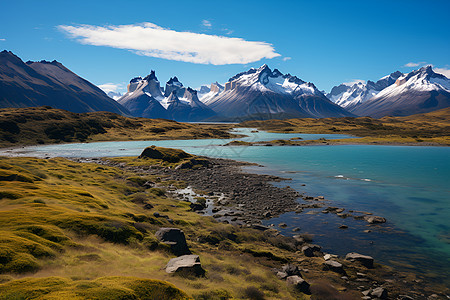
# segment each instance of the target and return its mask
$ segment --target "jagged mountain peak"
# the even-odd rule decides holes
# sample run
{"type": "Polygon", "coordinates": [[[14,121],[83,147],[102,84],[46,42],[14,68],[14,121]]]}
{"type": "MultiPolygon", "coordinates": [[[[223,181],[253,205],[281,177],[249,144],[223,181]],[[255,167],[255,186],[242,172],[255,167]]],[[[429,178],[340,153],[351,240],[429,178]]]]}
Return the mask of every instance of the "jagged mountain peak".
{"type": "Polygon", "coordinates": [[[151,70],[150,74],[145,77],[144,80],[148,81],[153,80],[158,81],[158,79],[157,78],[154,70],[151,70]]]}

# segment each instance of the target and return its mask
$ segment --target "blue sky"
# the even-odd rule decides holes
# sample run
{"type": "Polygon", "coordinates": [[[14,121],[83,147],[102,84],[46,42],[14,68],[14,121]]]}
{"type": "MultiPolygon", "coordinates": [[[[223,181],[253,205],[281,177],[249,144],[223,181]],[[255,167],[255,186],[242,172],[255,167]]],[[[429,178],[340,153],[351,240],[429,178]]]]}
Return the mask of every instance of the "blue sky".
{"type": "Polygon", "coordinates": [[[397,70],[408,72],[425,64],[431,64],[443,73],[450,74],[450,1],[405,1],[293,1],[175,1],[51,1],[12,1],[0,0],[2,13],[0,20],[0,49],[9,49],[24,60],[57,60],[76,73],[97,85],[110,84],[123,91],[132,77],[146,75],[153,69],[161,83],[176,75],[185,86],[197,87],[217,80],[222,83],[235,74],[265,63],[285,73],[290,73],[315,84],[318,88],[328,91],[335,85],[356,80],[374,80],[397,70]]]}

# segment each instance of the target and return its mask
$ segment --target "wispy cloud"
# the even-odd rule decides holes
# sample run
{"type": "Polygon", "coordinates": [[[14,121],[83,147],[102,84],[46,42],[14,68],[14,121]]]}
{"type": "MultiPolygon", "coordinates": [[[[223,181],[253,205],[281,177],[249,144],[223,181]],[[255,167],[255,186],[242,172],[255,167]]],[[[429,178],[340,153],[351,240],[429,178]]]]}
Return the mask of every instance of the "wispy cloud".
{"type": "Polygon", "coordinates": [[[282,59],[283,61],[287,61],[293,59],[290,57],[283,57],[282,59]]]}
{"type": "Polygon", "coordinates": [[[444,68],[436,68],[438,67],[434,68],[433,67],[433,71],[436,73],[442,74],[443,75],[447,77],[448,78],[450,78],[450,69],[444,68]]]}
{"type": "Polygon", "coordinates": [[[210,28],[212,27],[212,23],[208,20],[202,20],[202,26],[203,26],[209,29],[210,28]]]}
{"type": "Polygon", "coordinates": [[[130,50],[137,54],[152,57],[202,64],[224,65],[229,64],[244,64],[258,61],[264,58],[272,58],[280,56],[271,44],[265,42],[255,41],[247,41],[241,38],[235,38],[213,35],[201,34],[189,32],[180,32],[164,28],[151,23],[142,23],[144,24],[109,26],[101,27],[103,26],[80,25],[72,26],[61,25],[57,27],[82,44],[111,47],[130,50]]]}
{"type": "Polygon", "coordinates": [[[97,86],[105,92],[105,93],[112,92],[119,92],[119,90],[123,88],[123,86],[122,84],[106,83],[105,84],[101,84],[97,86]]]}
{"type": "Polygon", "coordinates": [[[2,38],[0,38],[0,41],[6,41],[6,39],[2,38]]]}
{"type": "Polygon", "coordinates": [[[410,62],[406,64],[405,63],[404,67],[417,67],[426,63],[427,62],[410,62]]]}

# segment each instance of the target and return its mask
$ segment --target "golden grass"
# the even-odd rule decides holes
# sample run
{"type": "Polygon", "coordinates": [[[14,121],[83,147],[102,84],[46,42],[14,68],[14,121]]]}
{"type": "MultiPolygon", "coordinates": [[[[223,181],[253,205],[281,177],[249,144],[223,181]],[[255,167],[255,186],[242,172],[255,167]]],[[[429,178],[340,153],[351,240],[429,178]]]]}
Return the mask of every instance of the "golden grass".
{"type": "MultiPolygon", "coordinates": [[[[130,285],[131,276],[170,282],[196,299],[215,299],[221,295],[242,298],[245,289],[252,285],[263,292],[267,299],[298,299],[304,296],[292,290],[282,281],[275,278],[270,269],[280,263],[264,256],[254,257],[255,252],[278,251],[263,233],[250,229],[242,229],[218,223],[211,217],[204,217],[190,211],[189,202],[174,200],[166,196],[163,188],[148,188],[142,185],[149,179],[163,186],[170,183],[144,174],[124,171],[116,168],[86,163],[77,163],[64,159],[0,158],[0,170],[11,172],[19,176],[1,178],[0,190],[15,197],[3,196],[0,200],[0,273],[11,276],[2,278],[6,282],[0,285],[0,299],[7,299],[12,291],[17,291],[17,295],[38,296],[33,290],[44,291],[41,299],[56,299],[63,296],[76,299],[86,297],[79,287],[99,287],[87,289],[94,300],[101,291],[109,291],[119,300],[121,293],[137,293],[130,285]],[[207,272],[206,278],[186,278],[167,274],[163,269],[173,254],[155,239],[154,234],[158,227],[181,227],[186,235],[189,246],[193,252],[200,255],[202,264],[207,272]],[[152,215],[154,211],[162,212],[175,221],[173,225],[163,218],[156,218],[152,215]],[[113,285],[105,284],[104,276],[120,276],[113,285]],[[33,182],[19,181],[20,176],[28,176],[33,182]],[[142,207],[146,203],[153,205],[155,209],[147,210],[142,207]],[[253,253],[241,249],[250,248],[255,249],[253,253]],[[40,177],[33,175],[38,169],[40,177]],[[260,281],[251,281],[257,277],[260,281]]],[[[156,161],[134,158],[116,159],[131,164],[148,165],[156,161]]]]}
{"type": "Polygon", "coordinates": [[[53,109],[49,107],[31,107],[29,108],[10,108],[0,109],[0,147],[6,147],[20,145],[79,142],[107,141],[142,140],[196,139],[215,138],[227,138],[233,136],[227,132],[233,126],[229,125],[216,125],[181,123],[174,121],[162,119],[130,118],[107,112],[79,113],[74,113],[59,109],[53,109]]]}
{"type": "MultiPolygon", "coordinates": [[[[249,121],[241,123],[239,126],[246,127],[255,127],[262,130],[281,133],[304,133],[327,134],[332,133],[347,134],[363,138],[359,139],[343,139],[330,141],[333,144],[399,144],[422,145],[450,145],[450,108],[440,110],[425,114],[414,115],[405,117],[386,117],[379,119],[375,119],[368,117],[353,118],[349,117],[344,118],[302,119],[275,120],[259,121],[249,121]]],[[[301,144],[321,143],[311,141],[291,141],[284,144],[301,144]]]]}

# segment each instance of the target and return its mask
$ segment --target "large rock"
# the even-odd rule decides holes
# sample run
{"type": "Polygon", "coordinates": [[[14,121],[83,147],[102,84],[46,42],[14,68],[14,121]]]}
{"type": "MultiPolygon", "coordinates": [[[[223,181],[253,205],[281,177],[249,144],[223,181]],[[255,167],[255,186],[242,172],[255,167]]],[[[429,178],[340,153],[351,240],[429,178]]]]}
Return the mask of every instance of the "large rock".
{"type": "Polygon", "coordinates": [[[155,234],[156,238],[163,243],[170,245],[171,249],[174,254],[178,256],[188,254],[192,254],[188,247],[183,231],[177,228],[160,228],[155,234]]]}
{"type": "Polygon", "coordinates": [[[316,245],[306,245],[301,248],[303,249],[301,249],[305,256],[310,257],[311,257],[315,256],[315,252],[320,252],[321,248],[320,246],[316,245]]]}
{"type": "Polygon", "coordinates": [[[197,159],[199,158],[194,158],[182,163],[175,168],[176,169],[189,169],[208,168],[212,167],[212,163],[208,160],[203,158],[197,159]]]}
{"type": "Polygon", "coordinates": [[[372,290],[370,294],[373,298],[374,297],[381,299],[388,299],[388,295],[387,290],[381,287],[377,287],[372,290]]]}
{"type": "Polygon", "coordinates": [[[386,219],[382,217],[378,216],[374,216],[368,215],[363,217],[365,221],[366,221],[371,224],[382,223],[386,223],[386,219]]]}
{"type": "Polygon", "coordinates": [[[306,294],[310,294],[310,284],[307,282],[302,278],[300,276],[294,275],[295,276],[290,276],[286,278],[287,283],[294,285],[296,289],[297,289],[301,292],[306,294]]]}
{"type": "Polygon", "coordinates": [[[178,162],[183,159],[188,158],[193,156],[181,150],[177,149],[158,147],[157,147],[153,145],[151,146],[144,149],[144,150],[138,158],[160,159],[167,162],[174,163],[178,162]]]}
{"type": "Polygon", "coordinates": [[[201,265],[200,260],[198,255],[185,255],[178,257],[174,258],[169,261],[165,268],[165,271],[170,274],[176,273],[177,274],[185,275],[204,276],[205,272],[201,265]]]}
{"type": "Polygon", "coordinates": [[[287,274],[288,276],[292,276],[296,275],[301,276],[300,270],[298,266],[293,264],[289,264],[282,266],[281,272],[283,272],[287,274]]]}
{"type": "Polygon", "coordinates": [[[328,270],[341,274],[345,274],[345,272],[342,264],[336,261],[332,260],[328,260],[322,265],[324,266],[324,270],[328,270]]]}
{"type": "Polygon", "coordinates": [[[363,265],[368,268],[373,268],[374,259],[370,256],[360,254],[353,252],[352,253],[348,253],[345,258],[346,260],[353,261],[357,261],[361,263],[363,265]]]}

